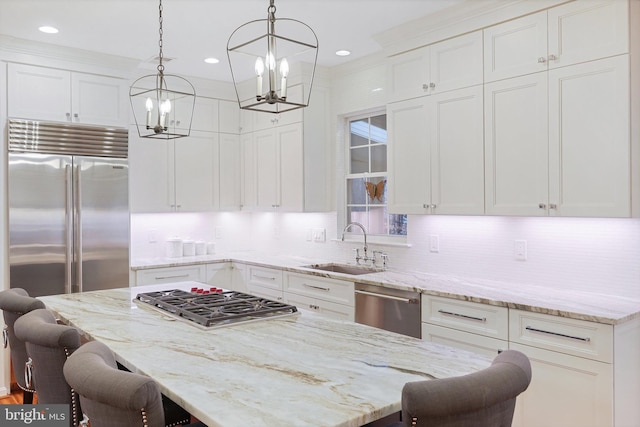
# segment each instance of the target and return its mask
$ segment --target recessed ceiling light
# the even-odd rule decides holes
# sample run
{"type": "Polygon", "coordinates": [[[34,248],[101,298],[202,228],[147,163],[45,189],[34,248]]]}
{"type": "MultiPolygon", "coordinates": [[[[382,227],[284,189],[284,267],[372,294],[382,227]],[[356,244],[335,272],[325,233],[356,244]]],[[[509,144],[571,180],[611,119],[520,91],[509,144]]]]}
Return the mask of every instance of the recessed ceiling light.
{"type": "Polygon", "coordinates": [[[216,58],[212,57],[208,57],[210,58],[207,58],[203,61],[209,64],[216,64],[220,62],[220,60],[216,58]]]}
{"type": "Polygon", "coordinates": [[[341,56],[347,56],[351,54],[351,52],[347,50],[338,50],[337,52],[336,50],[336,55],[341,56]]]}
{"type": "Polygon", "coordinates": [[[60,31],[56,28],[51,26],[42,26],[38,28],[41,32],[49,34],[55,34],[59,32],[60,31]]]}

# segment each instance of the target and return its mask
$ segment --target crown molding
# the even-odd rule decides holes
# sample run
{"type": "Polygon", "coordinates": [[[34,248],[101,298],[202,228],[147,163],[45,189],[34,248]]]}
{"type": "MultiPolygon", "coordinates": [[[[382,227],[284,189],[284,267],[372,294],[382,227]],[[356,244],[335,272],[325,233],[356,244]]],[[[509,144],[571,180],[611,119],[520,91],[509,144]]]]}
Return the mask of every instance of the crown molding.
{"type": "Polygon", "coordinates": [[[140,65],[140,61],[135,59],[97,53],[92,51],[69,48],[51,44],[35,42],[0,34],[0,59],[13,62],[19,62],[50,67],[97,73],[103,73],[124,78],[129,78],[132,72],[140,65]]]}
{"type": "Polygon", "coordinates": [[[521,16],[537,12],[572,0],[467,0],[462,3],[382,32],[373,37],[382,47],[387,56],[391,56],[480,29],[521,16]]]}

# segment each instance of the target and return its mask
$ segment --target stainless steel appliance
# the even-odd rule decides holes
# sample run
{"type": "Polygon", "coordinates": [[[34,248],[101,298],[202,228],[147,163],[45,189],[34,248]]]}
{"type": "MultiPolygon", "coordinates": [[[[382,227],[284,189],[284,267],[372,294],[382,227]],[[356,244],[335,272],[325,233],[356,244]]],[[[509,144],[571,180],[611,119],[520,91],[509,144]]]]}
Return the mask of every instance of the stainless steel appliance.
{"type": "Polygon", "coordinates": [[[417,292],[387,288],[371,285],[355,283],[355,322],[418,338],[421,338],[421,313],[420,294],[417,292]]]}
{"type": "Polygon", "coordinates": [[[82,126],[73,124],[9,119],[8,179],[10,288],[23,287],[33,296],[40,296],[112,288],[127,287],[129,283],[129,222],[128,199],[128,130],[124,128],[109,128],[82,126]]]}
{"type": "Polygon", "coordinates": [[[214,288],[207,290],[200,288],[193,288],[189,291],[174,289],[141,293],[136,296],[135,301],[140,303],[144,306],[150,307],[180,319],[188,321],[195,325],[206,328],[219,327],[290,315],[298,312],[295,306],[245,293],[214,288]]]}

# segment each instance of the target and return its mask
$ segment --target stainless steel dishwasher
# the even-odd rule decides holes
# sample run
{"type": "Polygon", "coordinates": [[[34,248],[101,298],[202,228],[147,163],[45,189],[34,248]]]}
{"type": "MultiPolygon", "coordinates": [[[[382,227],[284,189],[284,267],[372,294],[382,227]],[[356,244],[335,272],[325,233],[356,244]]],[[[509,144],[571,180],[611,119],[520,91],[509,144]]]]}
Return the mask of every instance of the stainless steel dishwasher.
{"type": "Polygon", "coordinates": [[[394,289],[359,283],[355,283],[355,322],[414,337],[421,338],[421,316],[420,293],[411,291],[394,289]]]}

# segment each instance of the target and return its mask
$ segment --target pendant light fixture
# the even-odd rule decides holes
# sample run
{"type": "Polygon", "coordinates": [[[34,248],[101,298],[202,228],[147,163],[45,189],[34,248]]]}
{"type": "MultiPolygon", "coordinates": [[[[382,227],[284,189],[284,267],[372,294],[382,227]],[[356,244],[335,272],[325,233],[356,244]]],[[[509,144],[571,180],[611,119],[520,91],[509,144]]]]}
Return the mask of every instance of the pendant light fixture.
{"type": "Polygon", "coordinates": [[[129,93],[135,121],[140,137],[164,139],[173,139],[189,136],[196,96],[194,86],[184,78],[174,75],[164,75],[163,52],[163,11],[162,0],[159,0],[159,51],[157,73],[152,75],[146,75],[136,80],[132,85],[129,93]]]}
{"type": "Polygon", "coordinates": [[[227,53],[240,109],[278,113],[308,106],[317,60],[318,41],[314,31],[307,25],[297,20],[285,18],[275,19],[276,9],[274,0],[270,0],[267,19],[251,21],[237,28],[231,35],[227,44],[227,53]]]}

